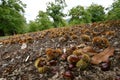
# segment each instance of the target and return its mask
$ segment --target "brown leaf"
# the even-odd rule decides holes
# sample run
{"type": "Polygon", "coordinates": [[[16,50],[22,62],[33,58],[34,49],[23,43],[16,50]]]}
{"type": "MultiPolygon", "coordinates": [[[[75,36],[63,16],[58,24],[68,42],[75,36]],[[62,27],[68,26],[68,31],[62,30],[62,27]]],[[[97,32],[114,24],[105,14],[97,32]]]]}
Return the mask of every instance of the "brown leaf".
{"type": "Polygon", "coordinates": [[[82,51],[90,56],[93,56],[97,54],[97,52],[92,48],[94,47],[88,46],[87,46],[83,48],[82,51]]]}
{"type": "Polygon", "coordinates": [[[113,47],[110,47],[106,48],[103,52],[99,52],[101,53],[95,55],[95,56],[92,57],[91,63],[94,64],[99,64],[99,63],[108,61],[108,60],[110,56],[113,56],[114,52],[114,48],[113,47]]]}

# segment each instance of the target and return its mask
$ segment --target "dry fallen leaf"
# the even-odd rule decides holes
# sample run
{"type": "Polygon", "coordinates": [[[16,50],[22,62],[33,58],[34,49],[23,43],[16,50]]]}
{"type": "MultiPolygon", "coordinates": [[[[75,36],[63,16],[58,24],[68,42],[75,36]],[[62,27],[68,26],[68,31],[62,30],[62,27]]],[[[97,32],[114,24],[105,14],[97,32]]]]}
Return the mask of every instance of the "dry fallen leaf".
{"type": "Polygon", "coordinates": [[[114,48],[113,47],[109,47],[107,48],[102,52],[100,52],[100,53],[93,56],[91,60],[91,63],[94,64],[99,64],[99,63],[108,61],[109,57],[112,56],[113,56],[114,52],[114,48]]]}
{"type": "Polygon", "coordinates": [[[93,56],[97,54],[97,53],[93,48],[92,46],[87,46],[83,48],[82,51],[90,56],[93,56]]]}

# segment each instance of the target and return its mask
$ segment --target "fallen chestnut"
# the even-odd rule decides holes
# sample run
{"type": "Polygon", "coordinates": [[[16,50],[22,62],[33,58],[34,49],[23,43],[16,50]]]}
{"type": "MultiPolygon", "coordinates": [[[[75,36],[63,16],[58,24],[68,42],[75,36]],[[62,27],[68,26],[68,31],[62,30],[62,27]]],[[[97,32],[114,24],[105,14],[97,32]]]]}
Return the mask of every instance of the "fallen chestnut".
{"type": "Polygon", "coordinates": [[[69,80],[72,80],[74,77],[71,71],[66,71],[62,74],[63,76],[63,77],[69,80]]]}
{"type": "Polygon", "coordinates": [[[75,62],[79,61],[79,57],[76,55],[73,54],[67,57],[67,61],[70,63],[77,63],[75,62]]]}
{"type": "Polygon", "coordinates": [[[66,54],[62,54],[60,59],[64,61],[65,60],[67,60],[68,55],[66,54]]]}
{"type": "Polygon", "coordinates": [[[73,64],[69,64],[68,67],[69,70],[71,70],[76,66],[73,64]]]}
{"type": "Polygon", "coordinates": [[[102,71],[108,71],[110,68],[110,62],[103,62],[103,64],[102,62],[100,66],[102,71]]]}
{"type": "Polygon", "coordinates": [[[54,66],[58,63],[57,62],[56,60],[52,60],[48,62],[48,65],[53,66],[54,66]]]}
{"type": "Polygon", "coordinates": [[[120,75],[117,75],[115,79],[116,80],[120,80],[120,75]]]}

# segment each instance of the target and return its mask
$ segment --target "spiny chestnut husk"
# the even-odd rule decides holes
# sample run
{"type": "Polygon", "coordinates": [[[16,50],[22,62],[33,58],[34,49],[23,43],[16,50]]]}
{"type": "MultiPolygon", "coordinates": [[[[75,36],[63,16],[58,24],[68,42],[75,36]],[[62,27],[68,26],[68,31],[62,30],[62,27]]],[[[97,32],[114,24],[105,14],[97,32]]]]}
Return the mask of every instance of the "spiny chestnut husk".
{"type": "Polygon", "coordinates": [[[83,55],[84,54],[82,50],[83,49],[78,49],[74,51],[73,50],[73,54],[79,56],[79,55],[83,55]]]}
{"type": "Polygon", "coordinates": [[[85,55],[84,53],[82,58],[85,62],[89,63],[87,62],[90,62],[90,56],[86,54],[85,55]]]}
{"type": "Polygon", "coordinates": [[[104,48],[105,46],[105,48],[109,46],[110,46],[110,44],[108,40],[108,39],[100,37],[94,37],[92,41],[93,45],[94,45],[100,48],[104,48]]]}
{"type": "Polygon", "coordinates": [[[42,67],[47,64],[46,63],[46,62],[45,58],[40,58],[42,57],[36,59],[34,64],[36,68],[42,67]]]}
{"type": "Polygon", "coordinates": [[[68,48],[66,51],[66,53],[68,56],[72,54],[74,50],[71,48],[72,49],[68,48]]]}
{"type": "Polygon", "coordinates": [[[58,57],[58,56],[62,54],[62,51],[59,49],[54,49],[56,50],[50,48],[46,49],[46,52],[45,52],[47,56],[47,59],[50,60],[51,60],[58,57]]]}
{"type": "Polygon", "coordinates": [[[79,61],[79,57],[76,55],[73,54],[67,57],[67,61],[70,63],[77,63],[75,62],[79,61]]]}
{"type": "Polygon", "coordinates": [[[62,54],[62,53],[61,49],[55,49],[55,53],[59,54],[58,55],[58,56],[62,54]]]}
{"type": "Polygon", "coordinates": [[[38,69],[39,73],[45,73],[49,68],[46,66],[42,66],[44,67],[39,67],[38,69]]]}
{"type": "Polygon", "coordinates": [[[88,63],[87,63],[82,59],[80,60],[76,63],[76,67],[81,68],[79,69],[84,70],[88,65],[88,63]]]}
{"type": "Polygon", "coordinates": [[[85,34],[81,35],[82,40],[85,41],[91,41],[90,36],[89,36],[85,34]]]}
{"type": "Polygon", "coordinates": [[[103,33],[107,36],[114,36],[115,35],[115,31],[107,31],[103,33]]]}
{"type": "Polygon", "coordinates": [[[54,50],[50,48],[47,48],[45,52],[47,56],[47,59],[50,60],[54,58],[56,56],[53,54],[54,50]]]}
{"type": "Polygon", "coordinates": [[[47,65],[46,67],[46,62],[45,58],[38,58],[35,62],[35,64],[34,64],[37,69],[38,69],[39,73],[43,73],[47,71],[48,69],[47,65]]]}
{"type": "Polygon", "coordinates": [[[71,35],[71,39],[77,39],[79,37],[76,35],[71,35]]]}
{"type": "Polygon", "coordinates": [[[75,50],[77,49],[77,46],[72,46],[70,49],[74,51],[75,50]]]}

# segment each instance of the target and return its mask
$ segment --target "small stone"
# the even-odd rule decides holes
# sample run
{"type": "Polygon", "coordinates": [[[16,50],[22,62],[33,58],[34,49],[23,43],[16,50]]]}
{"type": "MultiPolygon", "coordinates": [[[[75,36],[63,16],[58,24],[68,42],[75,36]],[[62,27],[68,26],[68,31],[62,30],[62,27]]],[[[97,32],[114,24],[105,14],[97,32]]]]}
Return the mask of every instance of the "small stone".
{"type": "Polygon", "coordinates": [[[31,56],[27,56],[27,59],[26,57],[25,62],[27,62],[30,57],[31,56]]]}
{"type": "Polygon", "coordinates": [[[1,48],[3,46],[1,42],[0,45],[1,48]]]}
{"type": "Polygon", "coordinates": [[[8,80],[5,78],[0,78],[0,80],[8,80]]]}
{"type": "Polygon", "coordinates": [[[21,49],[23,49],[27,48],[27,44],[25,43],[23,43],[21,47],[21,49]]]}

